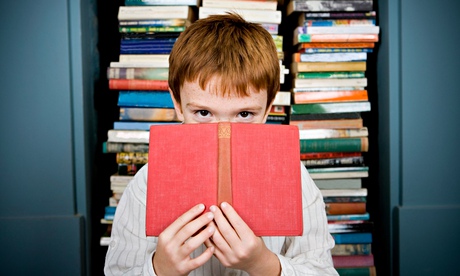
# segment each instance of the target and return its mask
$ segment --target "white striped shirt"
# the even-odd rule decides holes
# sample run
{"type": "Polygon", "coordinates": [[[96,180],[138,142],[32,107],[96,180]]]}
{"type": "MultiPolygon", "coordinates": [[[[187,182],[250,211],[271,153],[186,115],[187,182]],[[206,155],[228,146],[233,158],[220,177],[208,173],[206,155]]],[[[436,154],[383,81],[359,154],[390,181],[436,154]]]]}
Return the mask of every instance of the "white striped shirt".
{"type": "MultiPolygon", "coordinates": [[[[282,275],[338,275],[333,266],[330,250],[334,245],[334,241],[328,231],[325,207],[321,194],[303,165],[301,163],[302,173],[303,235],[296,237],[262,237],[267,247],[278,256],[281,264],[282,275]]],[[[111,240],[107,252],[104,271],[106,275],[155,275],[152,264],[152,257],[156,249],[157,237],[145,237],[145,223],[147,176],[147,164],[137,174],[127,187],[117,207],[112,229],[111,240]]],[[[243,271],[226,268],[214,256],[206,263],[188,275],[204,276],[213,275],[249,275],[243,271]]],[[[192,257],[198,256],[207,248],[203,245],[193,253],[192,257]]]]}

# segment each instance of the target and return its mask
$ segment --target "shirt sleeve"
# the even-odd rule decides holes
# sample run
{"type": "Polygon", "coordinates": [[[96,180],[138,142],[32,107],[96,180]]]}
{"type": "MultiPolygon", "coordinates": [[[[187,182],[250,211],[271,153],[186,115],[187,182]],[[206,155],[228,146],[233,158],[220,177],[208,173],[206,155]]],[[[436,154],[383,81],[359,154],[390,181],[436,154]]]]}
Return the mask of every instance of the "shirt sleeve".
{"type": "Polygon", "coordinates": [[[146,201],[147,165],[144,165],[142,169],[137,173],[125,189],[117,207],[112,227],[111,238],[106,256],[104,269],[105,275],[155,275],[152,263],[152,258],[157,245],[157,237],[146,237],[145,230],[146,201]]]}
{"type": "Polygon", "coordinates": [[[334,241],[328,230],[327,220],[324,201],[320,192],[308,173],[305,167],[301,164],[303,217],[303,223],[304,227],[302,236],[294,237],[286,237],[284,248],[278,256],[282,269],[282,275],[339,275],[334,268],[330,250],[334,247],[334,241]]]}

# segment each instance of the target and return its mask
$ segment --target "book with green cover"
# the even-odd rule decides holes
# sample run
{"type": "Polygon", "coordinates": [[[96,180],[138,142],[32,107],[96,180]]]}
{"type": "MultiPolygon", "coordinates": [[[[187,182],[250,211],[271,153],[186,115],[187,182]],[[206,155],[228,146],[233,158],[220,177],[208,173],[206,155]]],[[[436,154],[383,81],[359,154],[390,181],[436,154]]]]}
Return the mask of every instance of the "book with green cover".
{"type": "Polygon", "coordinates": [[[300,149],[301,153],[318,152],[367,152],[369,143],[368,141],[368,137],[358,137],[354,138],[340,138],[318,139],[300,139],[300,149]]]}

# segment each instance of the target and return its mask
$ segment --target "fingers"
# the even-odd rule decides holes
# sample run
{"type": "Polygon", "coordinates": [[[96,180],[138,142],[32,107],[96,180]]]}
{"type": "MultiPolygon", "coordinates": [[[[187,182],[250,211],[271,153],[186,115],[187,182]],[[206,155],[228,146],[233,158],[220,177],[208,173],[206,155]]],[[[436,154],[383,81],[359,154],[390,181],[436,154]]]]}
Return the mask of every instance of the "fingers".
{"type": "MultiPolygon", "coordinates": [[[[224,202],[219,206],[222,208],[220,208],[224,216],[229,223],[233,229],[233,232],[235,232],[240,240],[244,241],[245,237],[254,235],[253,234],[253,232],[249,227],[238,214],[233,207],[229,204],[225,202],[224,202]]],[[[227,232],[225,232],[225,233],[221,231],[222,235],[227,238],[227,232]]],[[[218,223],[219,229],[221,227],[218,223]]],[[[230,235],[229,238],[231,237],[230,235]]]]}
{"type": "MultiPolygon", "coordinates": [[[[161,234],[163,238],[169,240],[173,238],[182,228],[201,214],[202,214],[205,208],[204,204],[198,204],[183,214],[164,230],[161,234]]],[[[186,240],[182,240],[181,243],[182,243],[186,240]]]]}

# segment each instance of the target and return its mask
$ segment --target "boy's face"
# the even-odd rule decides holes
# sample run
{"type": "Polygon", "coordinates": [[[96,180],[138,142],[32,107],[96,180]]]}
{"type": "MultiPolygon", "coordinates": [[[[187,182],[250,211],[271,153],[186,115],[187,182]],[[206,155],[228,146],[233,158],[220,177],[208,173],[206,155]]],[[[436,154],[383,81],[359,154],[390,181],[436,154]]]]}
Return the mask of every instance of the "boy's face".
{"type": "Polygon", "coordinates": [[[173,99],[178,118],[185,123],[209,123],[226,122],[249,123],[265,123],[269,112],[270,108],[266,109],[267,99],[267,93],[263,91],[258,92],[254,91],[250,91],[250,96],[246,97],[239,97],[235,94],[222,96],[220,91],[215,91],[214,87],[218,87],[218,79],[214,78],[209,81],[205,90],[201,89],[198,82],[185,82],[181,90],[181,101],[180,105],[173,99]]]}

